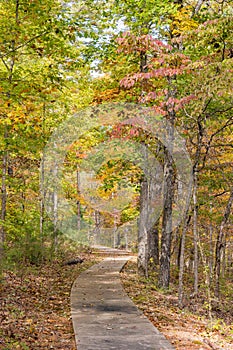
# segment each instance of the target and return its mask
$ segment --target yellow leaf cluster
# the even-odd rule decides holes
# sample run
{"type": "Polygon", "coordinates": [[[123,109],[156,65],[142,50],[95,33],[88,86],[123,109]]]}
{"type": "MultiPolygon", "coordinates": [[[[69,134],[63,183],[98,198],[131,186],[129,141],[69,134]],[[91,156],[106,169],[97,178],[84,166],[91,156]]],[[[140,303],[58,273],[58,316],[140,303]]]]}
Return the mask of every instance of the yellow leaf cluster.
{"type": "Polygon", "coordinates": [[[173,15],[173,21],[171,26],[171,30],[173,35],[178,36],[186,32],[188,32],[198,27],[198,23],[190,16],[192,15],[191,8],[188,6],[181,8],[177,13],[173,15]]]}

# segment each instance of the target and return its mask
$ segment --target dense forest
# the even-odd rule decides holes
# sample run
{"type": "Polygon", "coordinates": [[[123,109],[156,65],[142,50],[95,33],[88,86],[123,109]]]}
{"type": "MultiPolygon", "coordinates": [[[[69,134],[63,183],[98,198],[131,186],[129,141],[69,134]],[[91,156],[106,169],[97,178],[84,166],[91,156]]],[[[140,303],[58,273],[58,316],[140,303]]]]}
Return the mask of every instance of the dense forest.
{"type": "Polygon", "coordinates": [[[233,73],[233,2],[229,0],[163,0],[88,0],[84,1],[34,0],[0,0],[0,103],[1,197],[0,246],[1,270],[11,269],[19,263],[42,265],[48,260],[55,258],[64,243],[86,245],[98,244],[129,248],[138,253],[138,274],[147,278],[156,271],[158,287],[164,290],[169,288],[171,278],[176,278],[179,307],[184,307],[186,281],[191,280],[193,297],[198,296],[200,287],[205,289],[208,311],[211,315],[212,301],[222,297],[232,281],[233,258],[232,217],[233,187],[232,183],[233,73]]]}

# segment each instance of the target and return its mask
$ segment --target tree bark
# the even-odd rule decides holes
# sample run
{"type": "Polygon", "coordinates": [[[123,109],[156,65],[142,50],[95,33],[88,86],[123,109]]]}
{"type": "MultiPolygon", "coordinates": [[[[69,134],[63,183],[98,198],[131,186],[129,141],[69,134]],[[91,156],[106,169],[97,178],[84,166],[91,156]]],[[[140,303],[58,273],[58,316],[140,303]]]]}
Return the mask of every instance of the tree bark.
{"type": "Polygon", "coordinates": [[[165,150],[165,155],[164,178],[165,183],[164,196],[164,205],[162,223],[161,249],[160,262],[159,281],[159,285],[161,288],[168,289],[170,281],[170,263],[171,251],[172,229],[172,208],[174,187],[173,180],[173,164],[172,157],[168,150],[165,150]]]}
{"type": "MultiPolygon", "coordinates": [[[[42,152],[40,167],[40,230],[41,248],[43,252],[44,238],[44,232],[45,212],[45,166],[44,153],[44,149],[42,152]]],[[[46,104],[44,101],[43,106],[43,112],[42,127],[43,137],[43,146],[45,146],[45,128],[46,108],[46,104]]]]}
{"type": "MultiPolygon", "coordinates": [[[[4,227],[6,216],[6,212],[7,196],[6,179],[7,175],[8,159],[8,153],[6,149],[3,154],[2,165],[2,175],[1,194],[1,216],[0,235],[0,261],[3,259],[4,253],[5,234],[5,225],[4,227]]],[[[5,132],[5,141],[7,138],[7,132],[5,132]]]]}
{"type": "Polygon", "coordinates": [[[149,247],[148,248],[148,257],[149,261],[152,260],[154,266],[159,264],[159,233],[158,220],[153,227],[149,229],[148,234],[149,247]]]}
{"type": "MultiPolygon", "coordinates": [[[[209,229],[209,243],[210,241],[209,246],[210,252],[209,261],[209,265],[210,275],[212,279],[213,269],[213,259],[214,255],[213,240],[213,226],[211,221],[210,220],[209,229]]],[[[212,213],[212,202],[210,205],[210,213],[212,213]]],[[[213,218],[209,219],[212,220],[212,219],[213,218]]]]}
{"type": "MultiPolygon", "coordinates": [[[[171,253],[172,231],[172,215],[173,213],[172,208],[174,197],[174,175],[173,160],[172,156],[173,152],[174,134],[174,126],[176,115],[173,104],[169,105],[168,103],[167,108],[167,120],[168,122],[166,126],[167,130],[167,144],[166,149],[164,146],[164,204],[162,222],[161,249],[160,260],[159,285],[161,288],[168,289],[170,282],[170,263],[171,253]]],[[[175,80],[175,76],[168,78],[168,92],[166,98],[167,101],[176,97],[176,87],[173,83],[175,80]]]]}
{"type": "MultiPolygon", "coordinates": [[[[145,175],[144,176],[141,184],[140,201],[140,213],[138,225],[138,255],[137,264],[139,276],[140,275],[148,277],[148,233],[147,228],[148,206],[148,185],[149,187],[148,181],[145,175]]],[[[147,72],[147,54],[143,50],[140,54],[140,72],[147,72]]],[[[146,148],[145,153],[145,159],[148,164],[148,153],[146,148]]],[[[142,94],[143,96],[143,90],[144,82],[141,83],[142,94]]],[[[147,169],[148,167],[147,163],[146,165],[147,169]]]]}
{"type": "Polygon", "coordinates": [[[77,202],[77,230],[79,231],[81,228],[81,212],[80,195],[80,188],[79,171],[77,166],[76,176],[77,186],[76,184],[77,188],[77,193],[78,197],[77,202]]]}
{"type": "MultiPolygon", "coordinates": [[[[197,137],[197,147],[195,155],[195,162],[193,166],[193,204],[194,208],[193,219],[193,228],[194,250],[194,295],[198,293],[198,277],[199,279],[198,272],[198,202],[197,198],[198,188],[198,182],[199,166],[200,162],[201,154],[202,141],[204,133],[204,128],[202,124],[202,115],[200,114],[197,121],[198,130],[197,137]]],[[[205,108],[207,108],[207,107],[210,102],[210,100],[209,100],[205,108]]]]}
{"type": "Polygon", "coordinates": [[[194,171],[193,178],[193,204],[194,208],[193,219],[193,225],[194,245],[194,294],[197,295],[198,291],[198,278],[199,280],[198,271],[198,229],[197,225],[198,219],[198,213],[197,194],[197,185],[198,187],[197,180],[197,173],[198,172],[194,171]]]}
{"type": "Polygon", "coordinates": [[[225,210],[223,219],[221,223],[219,233],[218,231],[216,246],[215,267],[215,277],[216,281],[215,288],[215,295],[218,299],[220,295],[220,286],[221,266],[221,256],[223,251],[224,245],[224,238],[225,234],[224,233],[224,229],[228,221],[229,217],[231,213],[231,209],[233,201],[233,189],[232,187],[230,194],[225,210]]]}
{"type": "Polygon", "coordinates": [[[159,170],[157,163],[155,161],[153,156],[149,153],[146,147],[143,155],[144,161],[145,173],[141,184],[140,203],[140,212],[138,228],[138,271],[140,275],[148,276],[148,265],[151,258],[153,259],[153,263],[158,264],[159,256],[159,251],[158,222],[158,218],[156,219],[157,212],[159,205],[159,199],[162,195],[162,188],[161,179],[162,175],[159,170]]]}
{"type": "Polygon", "coordinates": [[[138,271],[139,275],[145,276],[148,277],[148,232],[147,227],[148,205],[148,182],[146,176],[144,176],[141,184],[140,203],[140,212],[138,230],[138,264],[137,262],[138,267],[138,271]]]}
{"type": "Polygon", "coordinates": [[[184,308],[183,307],[184,292],[183,287],[184,266],[185,262],[185,249],[186,235],[190,220],[191,220],[191,215],[188,216],[188,211],[185,216],[184,226],[183,227],[181,240],[180,249],[179,268],[179,278],[178,297],[178,304],[180,309],[184,308]]]}
{"type": "Polygon", "coordinates": [[[45,198],[44,179],[44,175],[45,171],[44,166],[44,153],[43,151],[41,159],[40,176],[40,243],[42,255],[43,258],[44,246],[44,231],[45,213],[45,198]]]}
{"type": "Polygon", "coordinates": [[[94,215],[95,224],[94,233],[94,244],[97,244],[98,242],[98,238],[100,234],[100,215],[99,211],[95,210],[94,215]]]}
{"type": "MultiPolygon", "coordinates": [[[[57,249],[58,241],[58,198],[57,187],[55,184],[53,194],[53,226],[54,242],[54,246],[55,250],[57,249]]],[[[54,169],[54,178],[57,179],[58,173],[58,168],[56,163],[55,162],[54,169]]]]}

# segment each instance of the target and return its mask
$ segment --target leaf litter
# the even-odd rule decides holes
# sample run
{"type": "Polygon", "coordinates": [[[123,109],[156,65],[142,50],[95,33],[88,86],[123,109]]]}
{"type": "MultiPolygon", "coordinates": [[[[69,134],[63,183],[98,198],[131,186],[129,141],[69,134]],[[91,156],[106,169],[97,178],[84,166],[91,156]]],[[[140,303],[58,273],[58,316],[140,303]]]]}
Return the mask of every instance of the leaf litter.
{"type": "Polygon", "coordinates": [[[190,300],[190,304],[186,303],[185,309],[180,310],[178,306],[178,299],[176,291],[176,286],[171,283],[171,288],[167,293],[157,288],[154,280],[142,278],[137,275],[136,257],[127,263],[121,274],[122,283],[127,294],[149,319],[165,336],[173,345],[178,350],[233,350],[233,315],[230,316],[223,313],[221,314],[213,313],[213,319],[211,327],[210,322],[207,316],[207,312],[204,306],[204,297],[199,296],[199,298],[190,300]]]}
{"type": "Polygon", "coordinates": [[[81,264],[64,266],[60,260],[39,267],[33,266],[26,266],[18,267],[14,272],[7,270],[3,273],[3,279],[0,285],[1,302],[0,303],[0,322],[1,326],[0,333],[0,350],[40,350],[45,349],[76,350],[75,341],[72,325],[70,306],[70,294],[72,285],[74,281],[82,271],[88,268],[96,262],[96,256],[86,253],[82,253],[82,257],[85,261],[81,264]]]}

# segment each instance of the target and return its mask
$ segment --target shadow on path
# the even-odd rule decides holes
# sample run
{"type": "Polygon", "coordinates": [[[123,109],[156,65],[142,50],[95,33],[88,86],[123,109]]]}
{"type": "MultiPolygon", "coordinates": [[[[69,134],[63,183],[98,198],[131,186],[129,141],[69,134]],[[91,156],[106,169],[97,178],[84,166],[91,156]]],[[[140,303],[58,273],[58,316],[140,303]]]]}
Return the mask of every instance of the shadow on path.
{"type": "Polygon", "coordinates": [[[81,274],[74,282],[71,293],[71,310],[76,342],[78,350],[147,350],[163,350],[161,349],[174,350],[172,346],[166,339],[143,314],[129,298],[126,294],[121,284],[119,274],[125,263],[132,257],[128,256],[114,256],[116,257],[107,258],[100,263],[93,266],[81,274]]]}

